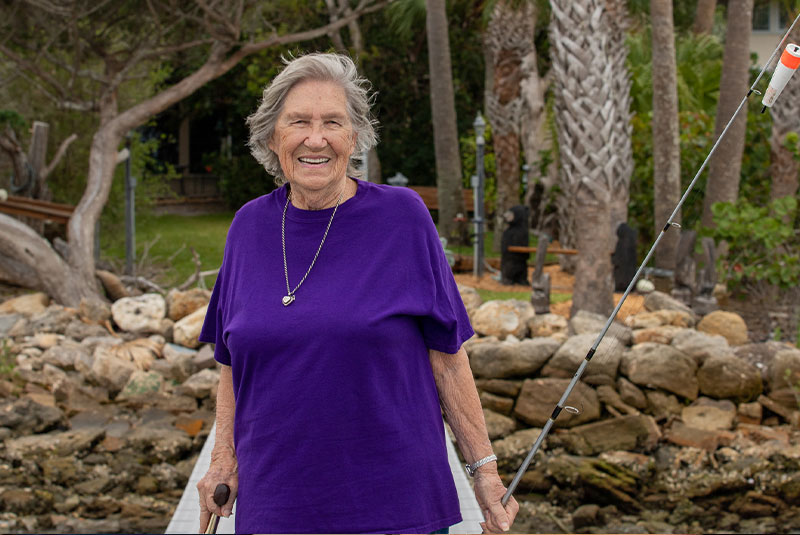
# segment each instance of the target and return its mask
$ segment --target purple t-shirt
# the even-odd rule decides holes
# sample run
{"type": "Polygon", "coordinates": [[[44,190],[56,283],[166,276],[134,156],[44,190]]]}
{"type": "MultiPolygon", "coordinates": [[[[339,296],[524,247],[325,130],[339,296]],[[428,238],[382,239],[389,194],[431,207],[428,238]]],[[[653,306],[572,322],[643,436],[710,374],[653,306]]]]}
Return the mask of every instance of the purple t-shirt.
{"type": "MultiPolygon", "coordinates": [[[[280,302],[286,293],[281,242],[281,216],[286,200],[286,185],[247,204],[237,212],[228,234],[222,267],[214,289],[200,340],[215,343],[215,360],[231,366],[236,404],[234,434],[239,473],[236,532],[287,533],[428,533],[462,521],[449,464],[438,397],[427,348],[454,354],[473,332],[430,215],[418,195],[411,190],[359,181],[356,196],[340,205],[315,265],[288,308],[280,302]]],[[[305,211],[289,205],[286,218],[286,252],[290,285],[293,289],[309,267],[333,210],[305,211]]]]}

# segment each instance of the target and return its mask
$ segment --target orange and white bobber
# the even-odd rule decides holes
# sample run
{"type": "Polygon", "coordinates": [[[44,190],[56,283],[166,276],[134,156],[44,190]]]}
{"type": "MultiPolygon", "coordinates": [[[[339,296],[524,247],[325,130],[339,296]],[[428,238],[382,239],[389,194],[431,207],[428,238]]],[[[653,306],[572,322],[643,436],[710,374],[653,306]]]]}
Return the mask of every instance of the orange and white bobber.
{"type": "Polygon", "coordinates": [[[763,105],[762,112],[768,107],[773,105],[800,64],[800,47],[796,44],[789,44],[785,49],[774,71],[768,87],[763,97],[762,102],[763,105]]]}

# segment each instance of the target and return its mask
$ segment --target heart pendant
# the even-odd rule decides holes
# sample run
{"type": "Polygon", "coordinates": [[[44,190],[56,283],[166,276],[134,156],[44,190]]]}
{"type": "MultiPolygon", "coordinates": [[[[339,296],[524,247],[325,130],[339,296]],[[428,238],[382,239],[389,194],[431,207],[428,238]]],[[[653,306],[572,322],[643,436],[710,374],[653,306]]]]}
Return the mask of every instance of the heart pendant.
{"type": "Polygon", "coordinates": [[[282,302],[284,306],[288,306],[289,305],[295,300],[295,296],[293,295],[287,295],[282,298],[282,302]]]}

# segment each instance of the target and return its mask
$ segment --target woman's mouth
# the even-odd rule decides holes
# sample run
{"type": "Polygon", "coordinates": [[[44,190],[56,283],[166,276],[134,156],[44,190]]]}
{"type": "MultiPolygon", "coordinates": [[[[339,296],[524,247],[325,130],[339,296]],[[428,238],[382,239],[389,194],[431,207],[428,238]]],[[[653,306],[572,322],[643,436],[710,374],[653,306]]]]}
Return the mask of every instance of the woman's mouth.
{"type": "Polygon", "coordinates": [[[321,165],[326,163],[330,161],[330,158],[326,157],[301,157],[297,159],[300,163],[308,165],[321,165]]]}

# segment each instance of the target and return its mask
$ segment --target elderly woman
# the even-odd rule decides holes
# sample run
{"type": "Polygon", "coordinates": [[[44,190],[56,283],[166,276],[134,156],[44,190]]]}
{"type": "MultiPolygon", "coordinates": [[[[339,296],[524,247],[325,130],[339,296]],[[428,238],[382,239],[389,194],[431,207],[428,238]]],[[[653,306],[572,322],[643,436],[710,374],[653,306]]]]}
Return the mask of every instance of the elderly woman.
{"type": "Polygon", "coordinates": [[[348,57],[332,54],[310,54],[292,60],[265,90],[259,108],[249,119],[251,152],[282,187],[245,205],[237,212],[229,231],[222,264],[200,339],[215,344],[215,358],[221,365],[217,404],[216,441],[209,470],[199,484],[202,532],[212,512],[228,517],[237,498],[236,531],[252,533],[446,533],[448,527],[461,521],[458,499],[449,466],[440,404],[474,476],[476,496],[485,516],[484,531],[508,530],[519,508],[513,498],[504,508],[500,501],[505,489],[499,477],[463,342],[474,334],[427,208],[413,191],[356,180],[350,157],[372,148],[376,142],[367,84],[348,57]],[[214,488],[222,482],[232,489],[229,501],[220,508],[213,501],[214,488]]]}

